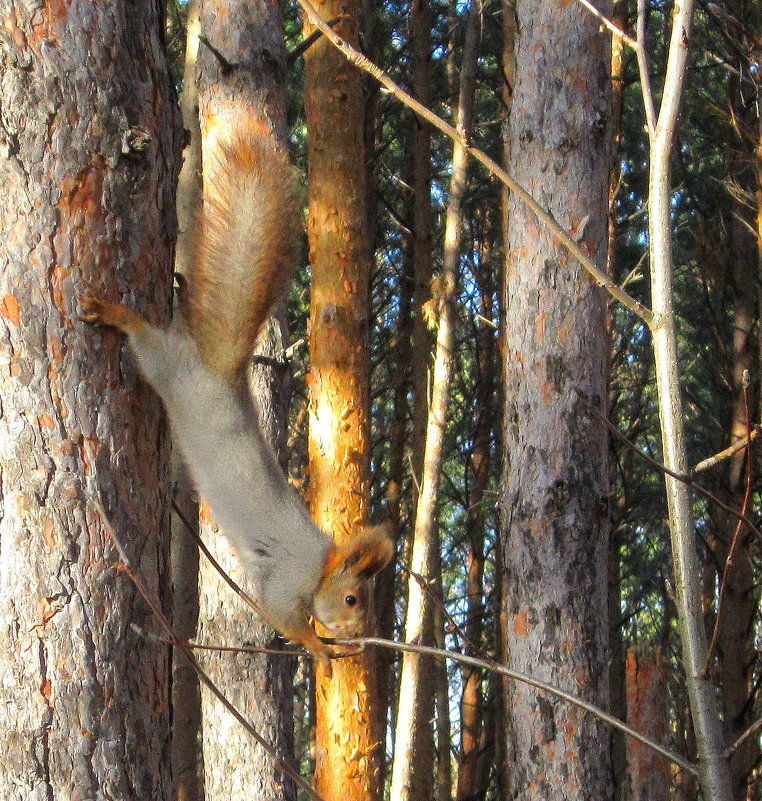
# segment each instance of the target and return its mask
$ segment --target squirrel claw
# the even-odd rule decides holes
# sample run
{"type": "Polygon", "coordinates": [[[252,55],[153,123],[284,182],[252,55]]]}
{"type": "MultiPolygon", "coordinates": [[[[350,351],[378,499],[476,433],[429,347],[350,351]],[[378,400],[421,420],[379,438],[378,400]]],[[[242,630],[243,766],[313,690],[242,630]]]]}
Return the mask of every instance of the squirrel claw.
{"type": "Polygon", "coordinates": [[[91,294],[85,294],[80,297],[80,304],[84,310],[83,314],[79,315],[79,320],[92,324],[102,324],[103,320],[102,316],[103,304],[98,298],[91,294]]]}

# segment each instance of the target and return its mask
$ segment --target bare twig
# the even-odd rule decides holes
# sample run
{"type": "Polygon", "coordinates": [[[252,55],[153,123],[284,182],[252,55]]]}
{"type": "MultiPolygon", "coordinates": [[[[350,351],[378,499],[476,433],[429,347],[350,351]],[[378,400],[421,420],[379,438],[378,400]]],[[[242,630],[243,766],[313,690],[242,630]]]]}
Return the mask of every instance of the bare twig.
{"type": "MultiPolygon", "coordinates": [[[[707,458],[696,464],[692,472],[697,473],[713,467],[725,459],[729,458],[742,449],[747,447],[747,439],[739,439],[739,440],[723,450],[712,456],[707,458]]],[[[762,430],[762,426],[755,423],[748,438],[754,442],[762,430]]]]}
{"type": "MultiPolygon", "coordinates": [[[[293,63],[307,51],[323,34],[321,30],[317,30],[306,37],[288,53],[287,61],[290,66],[293,63]]],[[[337,16],[327,21],[327,24],[332,27],[342,20],[350,17],[345,13],[337,16]]]]}
{"type": "Polygon", "coordinates": [[[250,597],[228,574],[217,561],[212,554],[197,531],[186,518],[176,503],[173,500],[172,505],[174,511],[177,515],[195,541],[198,547],[209,561],[221,577],[242,600],[246,603],[259,615],[261,615],[255,600],[250,597]]]}
{"type": "Polygon", "coordinates": [[[157,620],[168,636],[177,642],[177,646],[191,665],[201,681],[234,717],[246,731],[275,761],[275,766],[291,778],[308,796],[316,801],[323,801],[322,797],[301,776],[276,750],[267,740],[262,737],[245,717],[233,706],[200,666],[187,644],[176,638],[169,622],[159,606],[147,590],[145,586],[135,572],[102,506],[99,501],[93,501],[93,505],[100,515],[105,530],[116,548],[125,571],[141,596],[149,606],[157,620]]]}
{"type": "Polygon", "coordinates": [[[425,578],[418,573],[403,568],[403,570],[411,575],[422,589],[432,600],[435,605],[439,608],[450,627],[452,631],[456,632],[464,644],[486,661],[490,661],[491,657],[487,654],[478,646],[469,639],[463,629],[448,611],[444,602],[437,593],[433,591],[425,578]]]}
{"type": "Polygon", "coordinates": [[[685,484],[691,487],[704,498],[730,514],[744,524],[762,541],[762,532],[756,527],[751,519],[744,513],[734,509],[717,496],[697,483],[694,477],[690,474],[676,472],[668,468],[645,453],[632,442],[592,404],[577,390],[578,395],[597,418],[601,420],[614,435],[645,462],[661,473],[685,484]]]}
{"type": "Polygon", "coordinates": [[[656,115],[648,68],[646,49],[646,0],[638,0],[637,7],[637,27],[636,31],[637,45],[635,49],[641,82],[641,92],[644,106],[649,137],[653,137],[656,127],[656,115]]]}
{"type": "Polygon", "coordinates": [[[633,51],[638,51],[638,42],[627,34],[611,20],[603,14],[587,0],[578,0],[579,3],[589,11],[597,18],[616,36],[629,46],[633,51]]]}
{"type": "Polygon", "coordinates": [[[299,657],[312,657],[308,651],[291,649],[257,648],[250,646],[226,646],[202,644],[189,640],[181,640],[175,637],[171,638],[149,631],[133,623],[130,627],[143,638],[155,640],[171,646],[179,646],[181,642],[193,650],[200,650],[227,653],[244,653],[254,655],[266,654],[274,656],[299,657]]]}
{"type": "Polygon", "coordinates": [[[539,204],[526,189],[513,179],[507,171],[480,149],[475,147],[461,133],[416,100],[391,79],[376,65],[338,36],[322,19],[309,0],[298,0],[310,20],[345,56],[351,63],[371,75],[391,93],[421,117],[462,147],[474,158],[482,164],[532,210],[536,217],[554,233],[558,240],[580,263],[590,274],[597,283],[650,326],[655,322],[652,311],[631,296],[594,263],[584,250],[550,213],[539,204]]]}
{"type": "Polygon", "coordinates": [[[340,645],[372,645],[390,649],[424,654],[452,660],[501,674],[534,687],[562,699],[590,713],[614,727],[624,732],[690,773],[698,775],[698,767],[684,758],[633,729],[595,705],[562,690],[556,686],[511,669],[492,659],[482,659],[446,650],[410,643],[402,643],[375,637],[361,637],[349,639],[338,639],[330,641],[340,645]]]}
{"type": "Polygon", "coordinates": [[[759,719],[743,732],[736,740],[733,744],[726,749],[725,755],[730,758],[733,754],[747,738],[762,728],[762,719],[759,719]]]}

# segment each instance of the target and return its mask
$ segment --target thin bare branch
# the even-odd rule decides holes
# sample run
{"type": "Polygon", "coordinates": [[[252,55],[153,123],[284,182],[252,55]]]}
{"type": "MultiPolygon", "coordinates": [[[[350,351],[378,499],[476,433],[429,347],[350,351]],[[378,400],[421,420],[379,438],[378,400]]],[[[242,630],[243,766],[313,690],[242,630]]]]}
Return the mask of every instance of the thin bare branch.
{"type": "Polygon", "coordinates": [[[759,719],[743,732],[732,745],[727,748],[725,754],[729,759],[733,754],[748,737],[756,733],[762,726],[762,719],[759,719]]]}
{"type": "Polygon", "coordinates": [[[547,210],[543,207],[493,159],[481,150],[473,146],[470,141],[450,125],[416,100],[391,79],[377,66],[338,36],[322,19],[309,0],[298,0],[301,6],[313,24],[322,31],[326,38],[345,55],[350,62],[372,76],[392,94],[422,118],[464,148],[470,155],[481,163],[531,209],[537,218],[555,234],[559,241],[580,263],[590,274],[597,283],[650,326],[654,325],[654,315],[649,309],[626,292],[590,259],[584,250],[547,210]]]}
{"type": "Polygon", "coordinates": [[[371,645],[396,650],[424,654],[455,661],[475,667],[495,672],[534,687],[557,697],[592,714],[612,726],[624,732],[690,773],[698,776],[698,767],[684,758],[635,730],[595,705],[566,692],[551,684],[512,670],[493,659],[482,659],[446,650],[410,643],[402,643],[375,637],[362,637],[349,639],[337,639],[329,641],[341,645],[371,645]]]}
{"type": "Polygon", "coordinates": [[[637,44],[635,49],[641,82],[641,92],[645,111],[647,128],[649,137],[653,137],[656,127],[656,114],[651,85],[645,44],[646,40],[646,0],[638,0],[637,9],[637,26],[636,30],[637,44]]]}
{"type": "Polygon", "coordinates": [[[261,615],[256,602],[233,580],[217,561],[207,547],[197,530],[193,527],[173,500],[172,506],[174,511],[185,526],[189,533],[195,541],[198,547],[202,552],[221,577],[242,600],[246,603],[259,615],[261,615]]]}
{"type": "Polygon", "coordinates": [[[139,593],[148,605],[159,623],[169,637],[176,641],[177,646],[196,672],[200,680],[235,718],[252,738],[275,760],[275,765],[293,780],[313,801],[324,801],[308,782],[303,779],[296,769],[285,760],[268,741],[264,739],[233,705],[229,701],[199,665],[188,645],[176,637],[169,622],[158,604],[152,597],[132,567],[130,561],[109,520],[100,502],[93,500],[93,506],[99,513],[105,530],[112,541],[119,555],[123,568],[139,593]]]}
{"type": "MultiPolygon", "coordinates": [[[[692,472],[697,473],[713,467],[728,458],[729,458],[739,451],[747,447],[747,439],[739,439],[739,440],[723,450],[712,456],[697,463],[692,472]]],[[[762,431],[762,426],[755,424],[750,434],[749,438],[753,443],[762,431]]]]}
{"type": "Polygon", "coordinates": [[[591,412],[606,425],[611,432],[631,450],[652,467],[663,474],[671,477],[691,487],[700,495],[709,501],[730,514],[743,523],[762,541],[762,533],[745,514],[731,507],[715,495],[698,484],[692,475],[673,471],[646,454],[632,442],[592,404],[579,392],[577,393],[591,412]]]}
{"type": "Polygon", "coordinates": [[[587,0],[578,0],[579,3],[589,11],[605,25],[614,35],[618,37],[632,49],[637,52],[638,48],[638,42],[627,34],[611,20],[603,14],[587,0]]]}

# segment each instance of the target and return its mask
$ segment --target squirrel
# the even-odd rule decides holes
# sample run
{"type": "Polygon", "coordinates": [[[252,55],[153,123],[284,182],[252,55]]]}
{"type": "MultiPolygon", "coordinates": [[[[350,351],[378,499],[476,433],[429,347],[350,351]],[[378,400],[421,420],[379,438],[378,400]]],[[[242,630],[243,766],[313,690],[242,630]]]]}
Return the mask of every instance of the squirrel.
{"type": "Polygon", "coordinates": [[[391,560],[395,549],[383,526],[368,529],[341,546],[314,524],[282,472],[260,429],[245,378],[254,343],[273,306],[289,283],[295,261],[299,227],[292,170],[285,148],[277,142],[268,124],[257,117],[237,124],[215,144],[205,172],[207,190],[195,224],[196,235],[187,282],[181,296],[180,311],[166,330],[155,326],[129,307],[104,301],[92,292],[81,297],[84,322],[116,328],[125,333],[142,375],[162,398],[173,434],[198,488],[253,581],[255,603],[267,622],[289,640],[302,645],[330,669],[330,658],[343,655],[318,637],[309,618],[318,620],[335,636],[352,636],[364,633],[369,597],[369,580],[391,560]]]}

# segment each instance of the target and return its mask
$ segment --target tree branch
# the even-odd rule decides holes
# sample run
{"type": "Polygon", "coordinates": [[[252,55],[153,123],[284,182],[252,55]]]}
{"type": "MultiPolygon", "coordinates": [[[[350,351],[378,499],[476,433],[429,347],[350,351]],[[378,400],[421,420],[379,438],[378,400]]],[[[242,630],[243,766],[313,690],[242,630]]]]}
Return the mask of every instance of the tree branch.
{"type": "Polygon", "coordinates": [[[338,36],[322,19],[309,0],[299,0],[299,3],[310,20],[345,56],[351,63],[371,75],[391,93],[422,118],[462,147],[474,158],[482,164],[532,210],[536,217],[554,233],[561,244],[575,257],[594,280],[627,308],[641,318],[650,328],[654,323],[654,316],[651,310],[627,293],[589,258],[583,249],[552,215],[537,202],[528,191],[511,177],[509,173],[483,151],[473,146],[461,133],[416,100],[391,79],[377,66],[338,36]]]}

